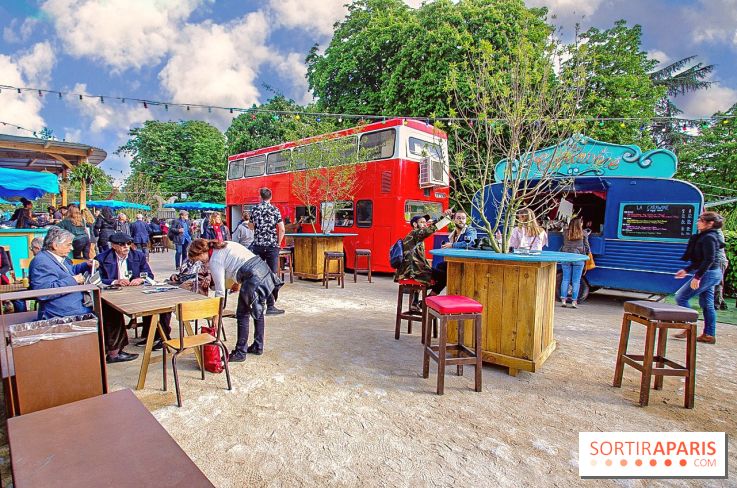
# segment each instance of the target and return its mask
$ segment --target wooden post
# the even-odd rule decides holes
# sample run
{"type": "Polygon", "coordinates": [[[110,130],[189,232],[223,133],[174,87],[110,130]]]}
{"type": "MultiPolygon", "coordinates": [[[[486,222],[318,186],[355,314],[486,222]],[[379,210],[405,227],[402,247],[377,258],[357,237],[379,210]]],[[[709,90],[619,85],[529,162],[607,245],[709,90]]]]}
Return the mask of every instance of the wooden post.
{"type": "Polygon", "coordinates": [[[87,195],[86,194],[87,190],[86,187],[86,183],[83,179],[80,183],[80,192],[79,203],[80,209],[82,209],[86,208],[86,199],[87,195]]]}
{"type": "Polygon", "coordinates": [[[61,190],[62,206],[67,206],[68,204],[68,195],[67,188],[68,180],[67,169],[62,170],[62,186],[61,190]]]}

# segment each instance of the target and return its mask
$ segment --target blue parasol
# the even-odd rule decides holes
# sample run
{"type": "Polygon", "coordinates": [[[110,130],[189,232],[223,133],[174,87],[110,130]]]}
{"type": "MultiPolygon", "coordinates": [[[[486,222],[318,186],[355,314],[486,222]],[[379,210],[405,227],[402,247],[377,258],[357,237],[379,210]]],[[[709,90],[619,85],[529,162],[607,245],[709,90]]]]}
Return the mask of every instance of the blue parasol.
{"type": "Polygon", "coordinates": [[[59,189],[58,176],[52,173],[44,172],[20,170],[8,168],[0,168],[0,198],[17,198],[24,197],[30,200],[36,199],[47,193],[59,194],[59,189]]]}
{"type": "Polygon", "coordinates": [[[104,200],[100,201],[86,201],[86,206],[95,208],[102,207],[108,207],[112,209],[128,209],[151,210],[151,207],[146,205],[129,202],[113,200],[104,200]]]}
{"type": "Polygon", "coordinates": [[[225,205],[221,204],[205,202],[179,202],[177,203],[164,204],[164,208],[169,208],[182,210],[215,211],[225,210],[225,205]]]}

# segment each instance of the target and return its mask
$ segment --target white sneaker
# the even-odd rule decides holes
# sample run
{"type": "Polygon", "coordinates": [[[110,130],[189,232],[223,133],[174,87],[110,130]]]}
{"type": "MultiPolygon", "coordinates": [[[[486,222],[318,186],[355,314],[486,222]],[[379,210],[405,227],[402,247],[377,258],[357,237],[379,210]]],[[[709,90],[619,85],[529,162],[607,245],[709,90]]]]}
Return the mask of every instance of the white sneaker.
{"type": "Polygon", "coordinates": [[[571,308],[577,308],[577,301],[572,301],[571,304],[571,308]]]}
{"type": "Polygon", "coordinates": [[[567,306],[567,299],[563,298],[561,298],[561,306],[564,308],[568,307],[567,306]]]}

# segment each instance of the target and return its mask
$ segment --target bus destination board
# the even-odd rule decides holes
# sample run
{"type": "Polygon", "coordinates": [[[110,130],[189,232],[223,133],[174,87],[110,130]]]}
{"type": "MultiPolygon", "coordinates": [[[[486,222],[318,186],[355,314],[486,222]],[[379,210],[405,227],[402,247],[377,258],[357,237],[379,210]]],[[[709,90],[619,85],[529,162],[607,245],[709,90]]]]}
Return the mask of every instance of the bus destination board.
{"type": "Polygon", "coordinates": [[[696,230],[695,226],[696,222],[697,204],[687,203],[683,204],[669,203],[644,203],[621,203],[620,216],[619,237],[624,239],[659,240],[687,240],[696,230]]]}

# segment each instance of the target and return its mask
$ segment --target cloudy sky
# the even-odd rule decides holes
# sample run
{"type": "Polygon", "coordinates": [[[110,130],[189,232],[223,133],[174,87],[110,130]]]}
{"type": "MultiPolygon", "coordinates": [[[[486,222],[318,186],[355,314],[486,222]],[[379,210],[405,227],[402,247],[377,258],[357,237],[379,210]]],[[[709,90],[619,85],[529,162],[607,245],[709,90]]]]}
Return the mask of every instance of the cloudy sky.
{"type": "MultiPolygon", "coordinates": [[[[305,77],[304,55],[315,42],[325,47],[330,41],[333,23],[345,15],[343,0],[0,0],[0,85],[31,87],[90,95],[103,95],[243,108],[267,100],[276,91],[303,103],[311,100],[305,77]]],[[[573,34],[575,23],[607,29],[619,18],[643,25],[645,50],[664,63],[697,54],[701,61],[718,65],[712,79],[718,83],[708,91],[677,101],[688,116],[710,115],[737,102],[737,0],[525,0],[529,6],[549,6],[554,23],[561,27],[564,38],[573,34]]],[[[15,126],[37,131],[46,126],[52,128],[57,137],[101,147],[110,153],[102,167],[120,181],[128,172],[128,162],[111,153],[125,140],[128,129],[149,119],[172,120],[195,118],[209,121],[224,130],[233,116],[226,111],[185,110],[150,106],[96,98],[62,97],[4,90],[0,94],[0,123],[0,132],[31,135],[15,126]]],[[[414,7],[422,0],[406,0],[414,7]]]]}

